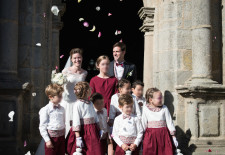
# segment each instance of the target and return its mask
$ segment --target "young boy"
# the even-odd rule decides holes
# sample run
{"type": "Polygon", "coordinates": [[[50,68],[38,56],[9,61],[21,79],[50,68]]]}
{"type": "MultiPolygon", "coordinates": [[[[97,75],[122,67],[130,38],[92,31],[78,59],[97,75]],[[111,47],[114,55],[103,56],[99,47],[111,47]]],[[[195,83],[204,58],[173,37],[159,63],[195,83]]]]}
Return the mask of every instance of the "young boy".
{"type": "Polygon", "coordinates": [[[45,155],[65,155],[65,111],[63,107],[59,104],[62,98],[63,88],[59,85],[55,84],[51,84],[46,87],[45,91],[46,95],[49,99],[49,102],[45,107],[41,108],[40,113],[39,111],[40,118],[40,122],[39,127],[40,133],[43,138],[45,142],[45,155]]]}
{"type": "Polygon", "coordinates": [[[132,114],[133,103],[133,99],[131,95],[127,94],[122,94],[124,95],[120,95],[119,100],[119,107],[121,108],[122,112],[123,113],[116,117],[114,122],[112,136],[114,140],[117,144],[115,155],[123,155],[126,153],[124,152],[128,150],[132,151],[132,155],[138,155],[139,153],[140,147],[138,147],[142,139],[143,135],[143,130],[142,126],[141,121],[137,116],[132,114]]]}
{"type": "Polygon", "coordinates": [[[102,95],[98,93],[94,93],[93,95],[92,93],[91,100],[94,106],[94,108],[97,114],[99,120],[99,124],[101,132],[102,132],[104,133],[100,133],[101,137],[101,145],[102,153],[105,154],[107,153],[107,146],[108,148],[107,143],[108,129],[107,120],[108,116],[107,115],[107,111],[104,107],[104,100],[102,95]]]}
{"type": "Polygon", "coordinates": [[[146,101],[144,97],[143,98],[143,93],[144,83],[141,81],[138,80],[136,81],[132,84],[132,93],[133,91],[132,95],[135,103],[136,102],[139,106],[139,107],[141,110],[142,111],[143,104],[144,106],[146,103],[146,101]]]}

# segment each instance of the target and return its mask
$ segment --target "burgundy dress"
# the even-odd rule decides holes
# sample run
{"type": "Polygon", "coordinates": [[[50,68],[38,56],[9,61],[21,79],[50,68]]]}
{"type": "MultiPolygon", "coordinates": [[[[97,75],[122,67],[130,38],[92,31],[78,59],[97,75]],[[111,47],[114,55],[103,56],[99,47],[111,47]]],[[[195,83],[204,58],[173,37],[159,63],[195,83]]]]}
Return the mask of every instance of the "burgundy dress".
{"type": "Polygon", "coordinates": [[[118,82],[117,78],[112,76],[113,77],[105,78],[101,78],[97,76],[96,76],[92,78],[90,82],[90,85],[92,89],[92,94],[95,93],[99,93],[103,95],[104,99],[104,106],[107,110],[107,114],[109,117],[110,105],[112,94],[113,96],[116,92],[117,94],[117,84],[118,82]]]}

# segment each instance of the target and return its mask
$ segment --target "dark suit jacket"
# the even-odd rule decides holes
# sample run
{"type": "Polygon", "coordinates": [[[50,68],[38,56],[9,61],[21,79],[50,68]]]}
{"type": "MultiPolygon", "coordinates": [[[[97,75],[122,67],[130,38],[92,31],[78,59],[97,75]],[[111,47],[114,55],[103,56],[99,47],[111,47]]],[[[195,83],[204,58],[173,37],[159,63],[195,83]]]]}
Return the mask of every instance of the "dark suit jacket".
{"type": "MultiPolygon", "coordinates": [[[[137,79],[137,73],[135,64],[130,63],[125,61],[124,64],[124,71],[122,79],[123,78],[128,80],[132,83],[131,84],[137,79]],[[132,73],[132,74],[130,77],[129,74],[131,71],[132,73]]],[[[114,71],[114,61],[111,61],[110,64],[109,71],[109,75],[111,76],[115,76],[114,71]]]]}

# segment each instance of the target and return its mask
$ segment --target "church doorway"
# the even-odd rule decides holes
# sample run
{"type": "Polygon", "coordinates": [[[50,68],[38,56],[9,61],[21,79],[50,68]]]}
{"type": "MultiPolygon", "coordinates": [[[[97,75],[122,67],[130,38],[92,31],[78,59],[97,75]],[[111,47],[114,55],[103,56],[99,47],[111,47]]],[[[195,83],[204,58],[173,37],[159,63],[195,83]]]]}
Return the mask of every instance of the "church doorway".
{"type": "Polygon", "coordinates": [[[140,32],[139,28],[141,27],[142,23],[137,14],[140,8],[144,6],[142,0],[81,0],[78,4],[78,0],[67,0],[63,2],[66,3],[66,10],[62,18],[64,25],[60,33],[60,55],[64,55],[64,57],[60,59],[60,70],[62,70],[69,56],[69,52],[71,49],[76,47],[83,48],[84,52],[83,68],[88,71],[87,81],[99,72],[94,68],[95,61],[97,57],[104,54],[110,57],[110,60],[113,60],[112,52],[112,48],[113,44],[117,42],[122,40],[127,46],[127,52],[125,58],[125,60],[136,64],[138,75],[138,79],[143,80],[143,71],[144,49],[144,33],[140,32]],[[94,25],[96,29],[94,31],[94,25]],[[101,33],[101,36],[98,35],[101,33]]]}

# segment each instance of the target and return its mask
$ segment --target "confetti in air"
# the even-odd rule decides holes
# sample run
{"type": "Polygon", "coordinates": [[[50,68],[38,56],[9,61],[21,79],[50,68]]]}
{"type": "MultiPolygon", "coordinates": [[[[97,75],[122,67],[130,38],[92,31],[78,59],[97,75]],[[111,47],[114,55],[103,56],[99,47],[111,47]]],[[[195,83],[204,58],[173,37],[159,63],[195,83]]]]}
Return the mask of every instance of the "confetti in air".
{"type": "Polygon", "coordinates": [[[58,16],[59,11],[58,7],[54,5],[53,7],[52,5],[51,12],[56,16],[58,16]]]}
{"type": "Polygon", "coordinates": [[[58,66],[55,67],[57,71],[58,67],[58,66]]]}
{"type": "Polygon", "coordinates": [[[65,55],[61,55],[60,58],[63,58],[64,56],[65,55]]]}
{"type": "Polygon", "coordinates": [[[30,151],[29,151],[24,155],[31,155],[30,151]]]}
{"type": "Polygon", "coordinates": [[[98,38],[102,37],[101,36],[101,32],[98,33],[98,38]]]}
{"type": "Polygon", "coordinates": [[[46,13],[44,11],[43,15],[44,19],[46,17],[46,13]]]}
{"type": "Polygon", "coordinates": [[[122,39],[118,42],[123,42],[122,39]]]}
{"type": "Polygon", "coordinates": [[[117,35],[121,34],[121,31],[117,30],[116,29],[115,35],[117,35]]]}
{"type": "Polygon", "coordinates": [[[28,146],[27,145],[26,141],[24,141],[24,147],[28,146]]]}
{"type": "Polygon", "coordinates": [[[36,94],[34,91],[32,94],[33,97],[37,95],[36,94]]]}
{"type": "Polygon", "coordinates": [[[111,16],[113,14],[109,13],[108,12],[108,16],[111,16]]]}
{"type": "Polygon", "coordinates": [[[101,8],[98,6],[96,7],[96,11],[100,11],[101,8]]]}
{"type": "Polygon", "coordinates": [[[79,20],[80,22],[84,20],[84,18],[79,18],[79,20]]]}
{"type": "Polygon", "coordinates": [[[16,112],[12,111],[11,112],[10,111],[8,115],[10,119],[10,120],[8,121],[13,122],[13,117],[15,113],[16,112]]]}
{"type": "Polygon", "coordinates": [[[208,152],[212,152],[212,150],[210,149],[208,149],[208,152]]]}
{"type": "Polygon", "coordinates": [[[90,30],[89,31],[93,32],[97,29],[96,28],[94,25],[93,28],[90,30]]]}
{"type": "Polygon", "coordinates": [[[36,43],[36,46],[41,46],[41,43],[36,43]]]}
{"type": "Polygon", "coordinates": [[[89,27],[89,23],[88,22],[84,22],[83,25],[85,27],[89,27]]]}
{"type": "Polygon", "coordinates": [[[78,0],[78,3],[82,2],[80,1],[82,0],[78,0]]]}

